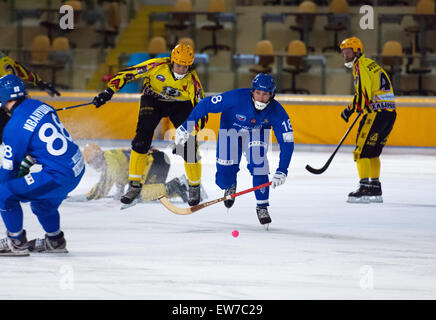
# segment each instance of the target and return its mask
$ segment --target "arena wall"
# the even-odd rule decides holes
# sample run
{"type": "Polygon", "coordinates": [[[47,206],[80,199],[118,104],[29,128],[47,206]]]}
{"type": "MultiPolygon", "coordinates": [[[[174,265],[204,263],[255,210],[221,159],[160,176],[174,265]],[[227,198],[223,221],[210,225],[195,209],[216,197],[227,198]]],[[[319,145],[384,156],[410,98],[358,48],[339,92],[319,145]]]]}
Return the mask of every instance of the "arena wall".
{"type": "MultiPolygon", "coordinates": [[[[346,124],[340,117],[340,112],[351,102],[352,96],[327,96],[277,95],[276,99],[280,101],[290,116],[294,130],[295,143],[302,144],[337,144],[349,126],[351,121],[346,124]]],[[[64,124],[75,139],[116,139],[129,140],[134,137],[139,105],[139,94],[116,94],[112,100],[105,105],[97,109],[93,105],[60,111],[59,115],[64,124]]],[[[418,97],[397,97],[397,120],[387,145],[399,146],[436,147],[436,133],[434,133],[434,127],[436,123],[436,98],[418,97]]],[[[96,93],[83,92],[63,92],[61,97],[51,98],[42,92],[29,92],[33,98],[40,99],[57,108],[62,108],[80,104],[91,101],[96,93]]],[[[200,140],[214,140],[219,127],[219,114],[210,115],[208,124],[199,136],[200,140]]],[[[169,139],[174,132],[173,127],[169,121],[163,121],[155,135],[156,139],[169,139]]],[[[357,124],[343,144],[353,145],[357,128],[357,124]]],[[[272,141],[276,141],[274,136],[272,141]]]]}

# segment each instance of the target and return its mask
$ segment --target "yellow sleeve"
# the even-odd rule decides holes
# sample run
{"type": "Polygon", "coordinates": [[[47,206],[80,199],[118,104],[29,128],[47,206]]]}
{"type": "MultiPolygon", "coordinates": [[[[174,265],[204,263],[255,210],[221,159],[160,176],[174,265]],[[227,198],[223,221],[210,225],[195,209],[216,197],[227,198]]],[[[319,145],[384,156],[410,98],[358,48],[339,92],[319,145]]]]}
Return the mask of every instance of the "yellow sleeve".
{"type": "Polygon", "coordinates": [[[125,86],[128,82],[142,78],[147,77],[149,72],[153,69],[163,64],[168,63],[168,58],[154,58],[156,59],[151,59],[134,66],[124,69],[119,72],[109,81],[108,86],[112,91],[116,92],[125,86]]]}
{"type": "Polygon", "coordinates": [[[372,94],[372,86],[371,79],[366,68],[365,67],[362,62],[359,61],[357,65],[354,70],[355,88],[355,94],[350,108],[354,111],[361,112],[370,110],[370,98],[372,94]]]}
{"type": "Polygon", "coordinates": [[[191,76],[194,88],[194,94],[193,105],[196,106],[200,101],[200,100],[204,98],[204,91],[202,85],[198,76],[195,70],[191,73],[191,76]]]}
{"type": "Polygon", "coordinates": [[[22,80],[25,82],[31,83],[35,85],[42,80],[40,76],[36,73],[31,71],[21,64],[8,56],[1,54],[0,57],[0,77],[9,74],[14,74],[18,76],[22,80]]]}

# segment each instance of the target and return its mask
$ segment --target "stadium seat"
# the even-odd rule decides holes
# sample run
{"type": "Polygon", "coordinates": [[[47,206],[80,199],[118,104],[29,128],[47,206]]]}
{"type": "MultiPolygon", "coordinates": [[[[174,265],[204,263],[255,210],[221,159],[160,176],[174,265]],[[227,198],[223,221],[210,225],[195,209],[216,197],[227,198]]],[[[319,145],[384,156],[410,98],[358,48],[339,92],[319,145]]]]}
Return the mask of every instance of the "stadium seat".
{"type": "Polygon", "coordinates": [[[176,0],[172,8],[173,13],[170,21],[165,24],[165,29],[166,28],[170,36],[170,46],[174,47],[178,42],[179,37],[178,32],[187,30],[191,26],[190,22],[190,18],[191,18],[189,14],[192,10],[192,4],[191,0],[176,0]]]}
{"type": "Polygon", "coordinates": [[[163,37],[157,36],[152,38],[148,44],[147,51],[150,55],[151,58],[155,58],[158,54],[167,53],[169,52],[166,41],[163,37]]]}
{"type": "Polygon", "coordinates": [[[292,78],[291,81],[291,88],[287,88],[280,90],[283,92],[310,94],[310,92],[306,89],[296,88],[296,75],[297,75],[308,70],[308,68],[305,63],[304,58],[307,54],[307,49],[304,43],[300,40],[292,40],[288,46],[286,59],[286,63],[288,66],[283,68],[283,72],[290,73],[292,78]]]}
{"type": "MultiPolygon", "coordinates": [[[[402,91],[404,95],[426,96],[429,95],[436,95],[436,91],[423,89],[423,75],[431,73],[432,69],[428,67],[421,67],[423,66],[415,67],[410,67],[413,65],[414,61],[414,56],[411,56],[407,58],[408,61],[406,65],[406,73],[410,75],[418,75],[418,88],[413,90],[404,90],[402,91]]],[[[422,56],[419,58],[424,59],[422,56]]]]}
{"type": "Polygon", "coordinates": [[[275,62],[273,43],[269,40],[262,40],[256,43],[255,50],[254,54],[259,56],[259,63],[254,66],[249,68],[249,71],[255,74],[260,73],[272,73],[272,69],[271,65],[275,62]]]}
{"type": "Polygon", "coordinates": [[[189,45],[194,49],[195,52],[195,45],[193,39],[192,39],[188,37],[184,37],[179,39],[178,44],[182,44],[189,45]]]}
{"type": "Polygon", "coordinates": [[[324,47],[322,51],[324,52],[330,50],[337,51],[335,52],[340,52],[338,40],[338,33],[342,31],[347,31],[347,26],[344,22],[343,15],[348,13],[349,9],[348,4],[346,0],[333,0],[330,5],[329,9],[328,22],[324,27],[324,30],[334,32],[334,40],[332,46],[324,47]]]}
{"type": "MultiPolygon", "coordinates": [[[[435,4],[434,0],[419,0],[415,8],[415,14],[428,15],[428,20],[426,16],[425,23],[427,24],[427,28],[433,24],[436,24],[435,13],[435,4]]],[[[405,27],[404,31],[408,33],[412,34],[412,38],[411,45],[406,51],[411,54],[422,51],[419,45],[420,41],[419,42],[420,31],[420,22],[421,24],[420,18],[414,16],[415,24],[410,26],[405,27]]],[[[425,48],[425,51],[433,52],[432,48],[425,48]]],[[[426,39],[423,39],[424,43],[426,39]]]]}
{"type": "Polygon", "coordinates": [[[38,35],[33,39],[31,47],[31,64],[37,65],[38,64],[47,64],[49,60],[48,58],[50,49],[50,41],[48,36],[44,35],[38,35]]]}
{"type": "Polygon", "coordinates": [[[381,65],[386,71],[388,73],[392,83],[395,94],[400,94],[401,90],[400,89],[400,83],[401,69],[403,62],[404,56],[401,43],[397,41],[387,41],[384,45],[382,50],[381,59],[381,65]]]}
{"type": "Polygon", "coordinates": [[[313,47],[309,46],[309,39],[308,35],[310,31],[312,31],[316,19],[315,15],[306,16],[307,13],[311,14],[316,13],[317,7],[315,3],[311,1],[303,1],[298,7],[297,11],[298,13],[295,19],[296,25],[289,26],[291,30],[296,31],[300,34],[300,40],[304,42],[307,48],[311,51],[315,51],[313,47]],[[307,34],[307,39],[304,39],[305,35],[305,31],[307,34]]]}
{"type": "Polygon", "coordinates": [[[104,28],[99,28],[94,31],[98,33],[102,36],[102,41],[98,43],[94,43],[92,46],[93,48],[98,47],[108,48],[109,47],[115,47],[115,37],[119,34],[120,20],[120,12],[119,3],[113,2],[108,5],[108,9],[106,15],[106,19],[104,28]]]}
{"type": "Polygon", "coordinates": [[[217,31],[224,29],[224,25],[219,22],[218,16],[213,13],[226,12],[227,10],[226,4],[225,0],[209,0],[208,12],[211,12],[211,14],[208,14],[207,19],[215,23],[211,25],[205,25],[201,27],[201,29],[207,31],[211,32],[212,36],[212,43],[200,49],[200,52],[203,52],[207,50],[213,50],[215,55],[220,50],[230,50],[230,46],[217,43],[217,34],[216,36],[217,31]]]}
{"type": "Polygon", "coordinates": [[[69,40],[65,37],[57,37],[53,40],[49,54],[50,61],[52,74],[52,83],[54,83],[59,87],[66,89],[69,88],[69,85],[61,84],[56,83],[56,73],[64,69],[68,63],[72,61],[72,53],[69,40]]]}

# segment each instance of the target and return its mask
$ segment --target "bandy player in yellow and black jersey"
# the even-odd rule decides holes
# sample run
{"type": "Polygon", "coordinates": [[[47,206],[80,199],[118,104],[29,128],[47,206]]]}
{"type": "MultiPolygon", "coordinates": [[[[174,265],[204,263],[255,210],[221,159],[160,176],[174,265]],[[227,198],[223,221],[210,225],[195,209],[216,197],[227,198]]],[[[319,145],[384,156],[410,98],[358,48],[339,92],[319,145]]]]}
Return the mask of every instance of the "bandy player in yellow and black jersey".
{"type": "MultiPolygon", "coordinates": [[[[42,90],[45,90],[51,96],[58,95],[59,97],[60,94],[51,84],[44,82],[38,74],[30,70],[20,63],[11,58],[1,51],[0,52],[0,78],[4,76],[9,74],[13,74],[19,77],[23,82],[31,84],[38,87],[42,90]]],[[[0,107],[0,144],[2,141],[2,137],[3,129],[8,121],[9,117],[4,110],[0,107]]]]}
{"type": "MultiPolygon", "coordinates": [[[[119,199],[124,192],[125,185],[128,184],[130,149],[114,149],[103,151],[96,143],[87,143],[83,150],[83,154],[86,164],[90,166],[101,173],[99,181],[86,195],[82,195],[70,197],[70,200],[77,201],[95,200],[107,197],[114,185],[116,189],[114,198],[119,199]]],[[[158,199],[160,196],[164,195],[171,198],[180,197],[184,202],[188,201],[187,187],[183,178],[175,178],[166,183],[167,178],[170,166],[170,160],[165,153],[154,148],[151,148],[148,153],[147,162],[143,173],[141,182],[143,186],[141,193],[140,200],[144,202],[158,199]]]]}
{"type": "Polygon", "coordinates": [[[386,72],[376,62],[364,56],[362,43],[357,37],[352,37],[344,40],[340,44],[346,67],[353,68],[353,72],[355,89],[355,94],[352,102],[340,115],[347,123],[352,113],[356,112],[363,113],[363,117],[360,122],[356,139],[356,147],[353,153],[354,155],[360,180],[358,189],[348,195],[348,202],[383,202],[382,197],[382,192],[380,180],[380,155],[395,122],[396,116],[396,110],[393,90],[391,82],[386,72]]]}
{"type": "MultiPolygon", "coordinates": [[[[140,194],[142,186],[141,180],[147,161],[148,153],[155,129],[163,117],[168,117],[176,128],[182,124],[188,117],[193,108],[204,96],[204,92],[197,74],[193,66],[194,58],[194,52],[191,46],[184,44],[179,44],[172,50],[170,58],[154,58],[123,70],[116,74],[109,82],[107,89],[96,96],[93,101],[97,109],[111,99],[114,93],[121,89],[124,85],[130,81],[142,78],[144,79],[136,133],[131,145],[131,152],[129,166],[129,188],[127,192],[121,199],[122,204],[130,204],[140,194]]],[[[185,162],[185,169],[189,184],[189,205],[197,205],[200,200],[201,165],[196,138],[192,136],[183,148],[183,155],[185,162]]],[[[202,119],[198,124],[198,130],[203,128],[208,119],[202,119]]]]}

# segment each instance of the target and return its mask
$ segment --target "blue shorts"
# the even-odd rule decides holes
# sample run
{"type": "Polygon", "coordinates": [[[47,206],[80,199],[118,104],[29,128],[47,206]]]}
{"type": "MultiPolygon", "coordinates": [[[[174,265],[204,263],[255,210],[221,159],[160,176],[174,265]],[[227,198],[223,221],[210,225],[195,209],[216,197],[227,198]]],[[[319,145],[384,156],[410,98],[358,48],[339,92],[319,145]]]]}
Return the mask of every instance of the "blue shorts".
{"type": "Polygon", "coordinates": [[[48,233],[55,232],[60,229],[59,214],[58,208],[62,202],[72,190],[76,188],[84,174],[85,170],[76,177],[59,177],[47,172],[46,169],[36,173],[31,173],[23,177],[10,180],[4,183],[0,184],[0,208],[2,217],[8,231],[13,232],[19,232],[23,227],[23,216],[20,202],[29,202],[33,213],[37,216],[39,221],[44,229],[48,233]]]}

